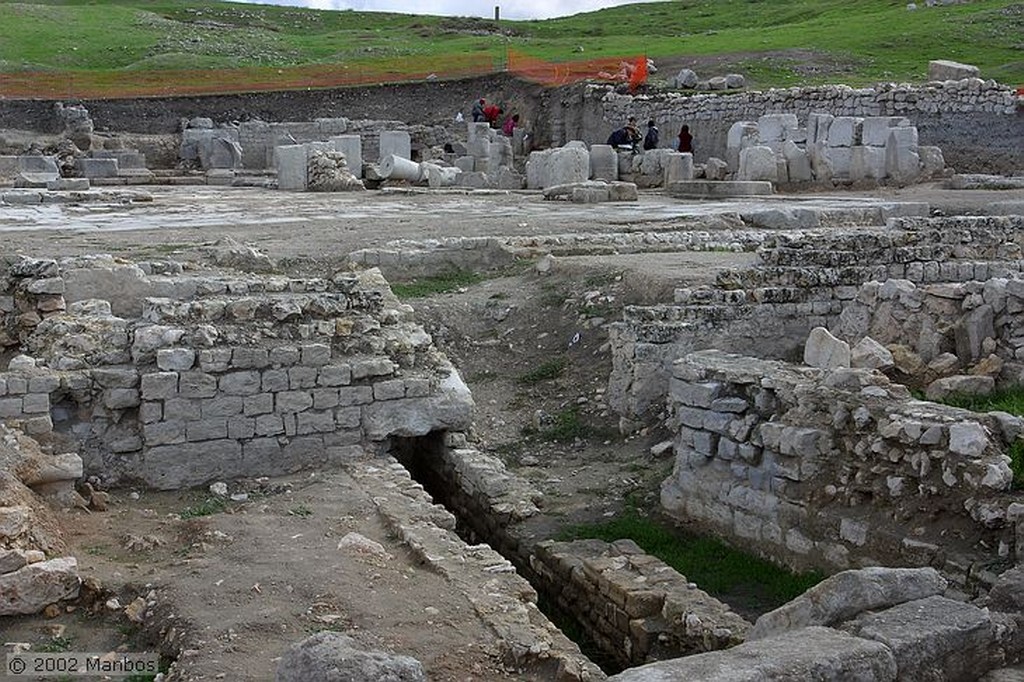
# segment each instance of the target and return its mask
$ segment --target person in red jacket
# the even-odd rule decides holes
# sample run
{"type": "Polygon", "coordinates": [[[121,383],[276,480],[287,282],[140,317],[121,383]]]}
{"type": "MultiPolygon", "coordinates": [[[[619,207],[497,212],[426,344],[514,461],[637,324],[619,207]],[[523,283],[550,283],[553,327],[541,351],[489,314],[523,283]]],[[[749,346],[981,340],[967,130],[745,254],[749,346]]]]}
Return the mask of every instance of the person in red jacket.
{"type": "Polygon", "coordinates": [[[490,124],[490,126],[495,128],[502,112],[502,108],[492,103],[485,107],[483,112],[485,120],[490,124]]]}

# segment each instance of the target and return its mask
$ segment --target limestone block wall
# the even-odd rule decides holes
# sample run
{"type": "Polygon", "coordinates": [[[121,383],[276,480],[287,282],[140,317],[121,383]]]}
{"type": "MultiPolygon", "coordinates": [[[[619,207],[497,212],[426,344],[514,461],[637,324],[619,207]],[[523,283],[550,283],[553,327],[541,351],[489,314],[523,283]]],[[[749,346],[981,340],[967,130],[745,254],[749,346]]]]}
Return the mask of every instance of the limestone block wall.
{"type": "Polygon", "coordinates": [[[655,557],[646,554],[630,539],[609,543],[598,540],[583,540],[568,543],[548,541],[539,544],[530,560],[534,581],[545,594],[552,595],[560,608],[578,619],[590,638],[606,651],[613,652],[618,663],[625,667],[727,648],[741,643],[751,626],[748,622],[655,557]]]}
{"type": "Polygon", "coordinates": [[[623,320],[609,325],[614,364],[609,383],[609,403],[627,419],[650,419],[662,408],[672,361],[692,351],[711,347],[760,357],[797,360],[809,331],[820,325],[852,343],[869,334],[881,342],[907,345],[927,361],[944,352],[956,352],[965,365],[993,352],[1005,362],[1004,380],[1019,380],[1024,331],[1019,313],[1022,305],[1022,216],[951,218],[893,218],[884,230],[865,229],[839,236],[811,233],[773,236],[758,250],[759,266],[719,273],[714,287],[676,290],[674,305],[626,308],[623,320]],[[982,348],[983,339],[991,338],[994,346],[982,348]]]}
{"type": "Polygon", "coordinates": [[[422,329],[405,319],[411,309],[398,303],[378,270],[338,274],[330,279],[294,279],[273,276],[208,274],[193,275],[147,263],[146,270],[169,273],[149,276],[136,264],[111,265],[106,259],[83,258],[60,261],[19,259],[7,267],[1,321],[7,353],[19,349],[32,356],[13,364],[6,383],[5,418],[53,421],[56,430],[76,440],[88,471],[112,479],[137,479],[159,488],[177,488],[219,478],[282,473],[310,465],[350,458],[394,435],[412,436],[468,427],[472,405],[468,389],[422,329]],[[40,376],[21,381],[16,373],[23,368],[40,376]],[[118,308],[98,297],[109,290],[118,308]]]}
{"type": "Polygon", "coordinates": [[[259,170],[276,168],[275,147],[320,141],[325,142],[338,135],[358,135],[361,140],[362,160],[368,162],[379,161],[379,144],[381,132],[398,131],[408,132],[412,140],[413,155],[419,159],[429,158],[425,151],[454,141],[453,133],[446,126],[434,125],[416,125],[401,121],[339,118],[319,118],[312,121],[291,121],[281,122],[247,121],[238,125],[238,137],[242,152],[242,166],[247,169],[259,170]]]}
{"type": "Polygon", "coordinates": [[[865,565],[934,566],[965,590],[994,581],[996,567],[1018,553],[1015,530],[1023,496],[1010,491],[1012,477],[1005,449],[1021,434],[1022,420],[998,413],[982,414],[910,399],[909,391],[871,370],[843,369],[825,371],[709,350],[692,353],[674,363],[670,387],[668,427],[676,434],[674,471],[662,486],[662,504],[670,514],[795,568],[820,568],[831,571],[865,565]]]}
{"type": "Polygon", "coordinates": [[[1011,87],[975,78],[956,81],[932,82],[922,85],[884,83],[860,89],[842,85],[786,88],[728,94],[701,94],[663,93],[634,96],[619,94],[608,86],[586,85],[549,104],[554,122],[552,144],[562,144],[575,138],[593,144],[604,142],[608,134],[631,115],[642,121],[654,117],[662,132],[663,146],[670,146],[683,123],[689,125],[694,138],[694,159],[703,163],[710,156],[726,159],[728,129],[738,121],[755,121],[764,114],[794,114],[803,122],[813,112],[845,117],[903,116],[920,130],[920,144],[941,147],[948,164],[957,169],[979,172],[1010,172],[1024,165],[1019,141],[1024,135],[1024,121],[1019,114],[1021,99],[1011,87]],[[986,130],[986,135],[977,135],[977,130],[986,130]]]}

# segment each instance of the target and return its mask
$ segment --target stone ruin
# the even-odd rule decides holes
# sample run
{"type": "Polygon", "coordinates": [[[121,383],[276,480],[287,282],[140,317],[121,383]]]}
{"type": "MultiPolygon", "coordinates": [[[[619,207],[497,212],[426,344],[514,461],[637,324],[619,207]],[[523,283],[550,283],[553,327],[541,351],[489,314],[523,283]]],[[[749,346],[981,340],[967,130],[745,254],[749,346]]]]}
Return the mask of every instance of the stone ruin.
{"type": "MultiPolygon", "coordinates": [[[[356,270],[309,278],[278,276],[264,255],[237,244],[222,243],[210,260],[233,275],[165,260],[130,262],[108,256],[38,259],[4,256],[0,295],[0,496],[0,615],[32,613],[86,590],[50,505],[105,509],[107,495],[82,478],[171,490],[242,476],[342,465],[401,494],[374,498],[377,510],[418,558],[465,589],[516,665],[539,665],[552,679],[595,680],[605,676],[535,610],[538,591],[577,617],[588,636],[629,670],[610,679],[972,679],[1024,659],[1019,570],[1024,506],[1012,480],[1024,422],[1003,412],[976,413],[927,401],[958,392],[984,393],[1023,381],[1024,353],[1021,216],[934,218],[925,205],[878,203],[823,211],[787,204],[743,214],[714,234],[624,232],[394,242],[350,254],[356,270]],[[542,496],[469,440],[473,400],[456,370],[393,295],[384,277],[466,264],[489,266],[523,255],[756,249],[758,265],[722,271],[711,286],[678,288],[671,304],[629,307],[611,329],[610,402],[626,431],[653,424],[669,433],[673,470],[660,489],[665,513],[786,566],[835,574],[805,595],[752,623],[629,541],[538,542],[533,526],[542,496]],[[467,545],[455,536],[456,520],[491,545],[467,545]]],[[[811,90],[765,102],[721,100],[714,106],[733,110],[722,160],[662,150],[635,155],[579,140],[524,156],[523,142],[470,123],[464,146],[447,131],[344,119],[214,126],[211,119],[190,118],[181,132],[180,158],[208,184],[273,184],[285,190],[338,191],[386,180],[438,187],[530,189],[578,203],[638,200],[637,188],[663,186],[674,196],[772,192],[773,185],[915,182],[945,174],[943,152],[920,141],[905,91],[811,90]],[[817,113],[836,97],[851,100],[830,114],[817,113]]],[[[72,160],[30,154],[0,160],[0,172],[24,188],[75,189],[66,167],[100,186],[171,180],[148,169],[139,151],[92,149],[72,160]]],[[[941,110],[947,97],[1005,116],[1003,90],[970,80],[931,87],[911,104],[941,110]]],[[[323,645],[348,655],[352,642],[324,637],[297,645],[281,665],[301,680],[300,652],[323,645]]],[[[68,133],[90,141],[95,134],[85,112],[68,107],[68,133]]],[[[664,104],[608,97],[608,109],[664,104]]],[[[3,194],[5,204],[28,195],[3,194]]]]}

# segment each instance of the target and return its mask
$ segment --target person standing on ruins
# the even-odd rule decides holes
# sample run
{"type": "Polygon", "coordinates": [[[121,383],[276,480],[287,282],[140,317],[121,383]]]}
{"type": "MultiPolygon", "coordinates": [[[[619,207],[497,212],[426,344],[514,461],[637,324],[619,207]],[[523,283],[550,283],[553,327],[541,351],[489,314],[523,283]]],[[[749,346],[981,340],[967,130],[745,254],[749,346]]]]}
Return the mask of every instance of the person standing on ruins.
{"type": "Polygon", "coordinates": [[[502,133],[508,137],[512,137],[515,128],[518,127],[520,118],[519,114],[515,113],[506,118],[502,128],[502,133]]]}
{"type": "Polygon", "coordinates": [[[481,98],[472,106],[471,117],[473,122],[481,122],[485,120],[484,110],[486,105],[486,101],[485,98],[481,98]]]}
{"type": "Polygon", "coordinates": [[[643,143],[643,148],[645,151],[654,149],[658,147],[660,136],[660,134],[654,120],[650,119],[647,124],[647,131],[643,143]]]}
{"type": "Polygon", "coordinates": [[[677,148],[679,152],[686,153],[693,153],[693,148],[692,144],[693,140],[692,135],[690,134],[688,125],[682,125],[678,138],[678,144],[677,148]]]}

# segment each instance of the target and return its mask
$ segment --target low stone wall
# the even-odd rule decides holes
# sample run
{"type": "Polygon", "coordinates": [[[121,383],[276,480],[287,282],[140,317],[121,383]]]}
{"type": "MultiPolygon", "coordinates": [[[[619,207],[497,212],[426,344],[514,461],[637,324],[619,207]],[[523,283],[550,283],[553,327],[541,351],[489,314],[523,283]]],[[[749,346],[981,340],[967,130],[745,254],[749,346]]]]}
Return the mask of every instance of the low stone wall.
{"type": "Polygon", "coordinates": [[[750,627],[748,622],[655,557],[645,554],[632,540],[620,540],[610,544],[599,540],[581,540],[567,543],[548,541],[538,545],[530,559],[531,573],[538,588],[555,601],[559,608],[579,621],[589,637],[605,651],[613,654],[618,664],[626,667],[731,647],[741,643],[750,627]]]}
{"type": "Polygon", "coordinates": [[[594,540],[566,543],[538,540],[528,521],[538,514],[542,495],[522,479],[506,470],[501,461],[467,446],[463,434],[449,434],[444,438],[392,438],[390,451],[437,502],[456,514],[460,535],[470,542],[485,542],[513,563],[547,601],[578,622],[588,637],[622,667],[737,645],[751,625],[659,559],[645,554],[634,542],[625,539],[611,544],[594,540]]]}
{"type": "Polygon", "coordinates": [[[1012,476],[1006,449],[1024,430],[1022,420],[999,413],[983,414],[910,399],[909,391],[871,370],[843,369],[827,371],[712,351],[699,351],[676,361],[670,385],[668,426],[675,435],[675,469],[662,487],[662,504],[669,513],[753,551],[799,569],[820,568],[832,571],[861,565],[935,566],[967,592],[995,580],[994,566],[1007,563],[1021,550],[1016,541],[1016,528],[1024,496],[1010,492],[1012,476]]]}
{"type": "Polygon", "coordinates": [[[1019,314],[1024,286],[1021,281],[1024,218],[1017,216],[958,218],[892,218],[884,230],[864,229],[837,236],[806,232],[772,237],[757,251],[761,262],[757,267],[719,273],[714,287],[677,290],[675,305],[626,308],[623,321],[609,325],[614,365],[609,382],[609,403],[627,419],[648,419],[660,410],[672,361],[694,350],[713,348],[771,358],[798,359],[810,329],[822,325],[840,337],[854,342],[868,334],[885,343],[906,345],[927,362],[944,352],[956,352],[963,368],[992,353],[1004,362],[1003,380],[1012,381],[1020,376],[1018,350],[1024,343],[1024,333],[1019,314]],[[994,345],[981,345],[989,337],[994,345]]]}
{"type": "Polygon", "coordinates": [[[164,263],[124,264],[105,257],[61,260],[16,259],[6,270],[0,308],[3,347],[19,346],[32,356],[19,361],[5,377],[5,411],[41,431],[52,418],[56,430],[77,441],[88,471],[109,480],[138,479],[158,488],[190,486],[218,478],[279,474],[310,465],[347,460],[394,434],[415,435],[469,427],[472,404],[468,389],[421,328],[404,318],[411,309],[398,303],[377,270],[337,274],[331,279],[304,280],[246,274],[196,276],[164,263]]]}
{"type": "Polygon", "coordinates": [[[688,94],[668,92],[634,96],[619,94],[610,86],[596,85],[579,86],[551,105],[550,116],[554,119],[552,144],[562,144],[573,139],[593,144],[603,143],[610,131],[621,126],[628,116],[657,120],[665,146],[671,146],[681,125],[688,124],[694,139],[694,157],[701,163],[711,157],[726,158],[729,128],[738,121],[755,121],[764,114],[793,114],[805,121],[812,112],[851,117],[905,116],[920,132],[920,144],[941,147],[947,163],[958,170],[980,172],[1011,172],[1024,166],[1024,157],[1017,142],[1024,134],[1024,121],[1019,114],[1021,99],[1011,87],[975,78],[956,81],[933,82],[922,85],[884,83],[862,89],[841,85],[747,91],[733,94],[688,94]],[[978,135],[977,130],[986,130],[985,136],[978,135]]]}

